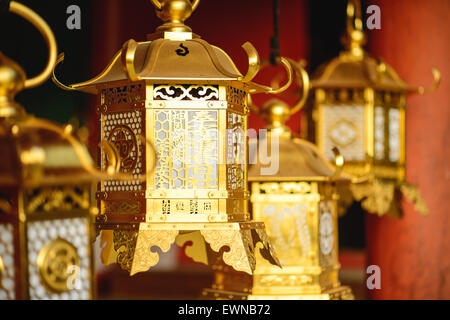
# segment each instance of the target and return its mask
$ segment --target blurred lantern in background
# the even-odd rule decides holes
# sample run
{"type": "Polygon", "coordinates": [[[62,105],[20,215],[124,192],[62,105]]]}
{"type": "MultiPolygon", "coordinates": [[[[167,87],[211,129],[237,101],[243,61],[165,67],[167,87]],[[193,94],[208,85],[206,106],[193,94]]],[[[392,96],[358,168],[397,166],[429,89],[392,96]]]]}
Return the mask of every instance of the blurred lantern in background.
{"type": "MultiPolygon", "coordinates": [[[[288,82],[283,88],[276,90],[251,82],[259,69],[259,57],[253,46],[247,42],[243,47],[249,56],[249,69],[245,77],[238,71],[230,57],[222,50],[201,39],[184,22],[198,6],[199,1],[169,0],[161,2],[154,0],[157,14],[165,23],[143,42],[128,41],[102,74],[87,82],[70,86],[58,85],[69,90],[79,90],[96,94],[98,98],[97,112],[101,128],[99,136],[115,145],[120,155],[122,171],[138,176],[154,164],[153,150],[144,147],[138,136],[143,136],[155,145],[157,159],[154,172],[147,174],[146,181],[131,180],[126,182],[102,181],[97,194],[100,212],[96,225],[102,232],[102,242],[107,244],[102,253],[103,262],[107,264],[116,262],[132,275],[147,270],[158,263],[159,255],[149,249],[157,246],[166,253],[175,241],[181,246],[189,242],[193,244],[186,249],[186,254],[198,262],[211,263],[221,255],[225,246],[230,250],[223,253],[223,260],[236,270],[252,273],[255,267],[254,251],[256,243],[263,242],[262,255],[274,264],[278,263],[270,247],[263,223],[251,221],[248,213],[247,168],[247,149],[246,138],[248,109],[246,96],[250,92],[280,92],[291,83],[291,69],[286,60],[282,61],[290,76],[288,82]]],[[[105,160],[102,153],[101,165],[105,160]]]]}
{"type": "Polygon", "coordinates": [[[356,200],[361,201],[364,209],[372,213],[382,215],[388,212],[398,216],[402,214],[399,200],[399,192],[403,193],[410,201],[414,202],[418,211],[426,215],[428,211],[417,187],[405,182],[405,133],[406,95],[411,92],[423,93],[436,89],[439,83],[440,75],[438,69],[432,68],[435,81],[430,89],[411,87],[402,80],[392,68],[380,59],[375,59],[369,56],[362,47],[366,42],[361,15],[361,8],[359,0],[349,0],[347,8],[347,33],[342,39],[346,49],[336,58],[320,66],[311,79],[311,86],[313,94],[308,112],[309,121],[308,138],[316,143],[320,151],[329,159],[333,158],[332,149],[337,146],[346,160],[344,172],[353,176],[354,183],[352,187],[353,195],[356,200]]]}
{"type": "Polygon", "coordinates": [[[56,62],[57,48],[54,36],[48,25],[34,11],[12,0],[9,9],[32,23],[43,34],[49,49],[49,59],[46,69],[37,77],[28,79],[20,66],[0,53],[0,151],[1,155],[0,160],[0,299],[93,299],[93,283],[92,246],[93,232],[91,215],[98,210],[91,207],[92,183],[95,177],[92,161],[86,148],[71,135],[71,125],[62,128],[56,124],[27,115],[23,108],[13,100],[15,95],[24,89],[35,87],[45,82],[50,76],[56,62]]]}
{"type": "Polygon", "coordinates": [[[253,108],[267,123],[267,136],[259,136],[259,148],[267,147],[273,159],[274,152],[279,152],[279,169],[273,174],[263,174],[273,164],[267,163],[260,156],[265,153],[259,152],[258,161],[249,167],[249,180],[251,188],[251,197],[252,217],[265,223],[269,238],[279,258],[282,269],[272,266],[257,255],[257,268],[252,276],[242,275],[222,264],[215,266],[215,280],[212,288],[204,290],[204,295],[229,299],[269,300],[274,299],[354,299],[350,287],[341,286],[338,277],[340,266],[338,262],[338,230],[337,221],[338,197],[336,185],[349,185],[349,180],[340,176],[344,158],[337,153],[336,160],[337,168],[333,167],[310,142],[297,138],[285,124],[290,117],[301,109],[306,101],[309,90],[309,77],[298,62],[290,61],[295,68],[299,85],[303,87],[302,99],[291,109],[282,101],[274,99],[268,102],[260,109],[253,108]]]}

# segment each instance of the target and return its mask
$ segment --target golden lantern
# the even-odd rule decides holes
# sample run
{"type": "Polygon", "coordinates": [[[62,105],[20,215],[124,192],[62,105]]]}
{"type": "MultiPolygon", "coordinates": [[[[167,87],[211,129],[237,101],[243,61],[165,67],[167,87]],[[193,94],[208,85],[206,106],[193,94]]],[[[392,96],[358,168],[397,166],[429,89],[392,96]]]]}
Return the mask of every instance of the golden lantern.
{"type": "Polygon", "coordinates": [[[297,79],[303,79],[303,97],[291,110],[283,101],[275,99],[268,102],[259,110],[255,109],[267,122],[267,135],[263,139],[260,135],[258,146],[262,147],[266,146],[270,153],[279,152],[279,160],[278,171],[272,175],[266,175],[262,169],[269,167],[260,159],[249,167],[249,180],[251,187],[251,203],[253,219],[260,220],[265,223],[270,241],[278,256],[282,269],[268,264],[257,254],[257,266],[252,276],[245,277],[225,266],[219,264],[215,266],[215,279],[212,289],[204,290],[203,294],[207,297],[258,300],[280,299],[284,300],[297,299],[354,299],[350,287],[341,286],[338,277],[339,268],[338,257],[338,233],[337,218],[338,200],[337,185],[348,185],[349,180],[340,176],[344,158],[337,153],[336,160],[337,168],[333,167],[320,153],[314,145],[295,136],[285,124],[289,117],[301,109],[307,99],[309,88],[309,77],[299,64],[291,61],[296,70],[297,79]],[[274,140],[273,145],[268,141],[274,140]]]}
{"type": "Polygon", "coordinates": [[[97,114],[100,125],[100,136],[114,144],[120,153],[122,171],[138,175],[153,162],[152,152],[139,143],[137,136],[142,135],[155,146],[157,158],[155,169],[143,182],[131,180],[127,182],[102,181],[97,194],[100,212],[95,226],[102,231],[102,242],[106,244],[101,256],[105,264],[116,262],[132,275],[145,271],[158,263],[159,255],[149,249],[157,246],[166,253],[175,241],[181,246],[188,242],[193,242],[186,250],[187,255],[199,262],[209,263],[221,255],[225,246],[229,250],[223,253],[224,261],[236,270],[252,273],[255,266],[254,250],[258,241],[263,243],[263,255],[273,263],[278,264],[270,248],[263,223],[251,221],[247,209],[248,196],[247,183],[247,150],[246,137],[248,108],[247,103],[247,92],[279,92],[291,84],[291,67],[283,58],[282,62],[289,73],[289,81],[282,89],[276,90],[252,82],[260,67],[258,54],[250,42],[242,45],[249,56],[249,70],[243,77],[225,52],[202,39],[183,23],[198,6],[199,1],[177,0],[153,1],[157,14],[165,23],[143,42],[128,41],[102,74],[89,81],[68,87],[53,79],[61,87],[68,90],[78,90],[96,94],[98,98],[97,114]]]}
{"type": "Polygon", "coordinates": [[[24,89],[38,86],[49,78],[56,62],[57,48],[54,36],[48,25],[34,12],[20,3],[11,1],[9,11],[15,13],[29,21],[43,34],[49,48],[49,59],[46,69],[38,76],[29,80],[20,66],[0,53],[0,151],[2,155],[0,159],[0,300],[11,299],[93,299],[93,273],[92,248],[93,232],[91,215],[96,212],[91,207],[91,187],[94,176],[90,166],[90,158],[86,148],[71,135],[71,126],[62,128],[58,125],[27,115],[22,107],[14,101],[15,95],[24,89]]]}
{"type": "Polygon", "coordinates": [[[371,212],[381,215],[388,212],[400,214],[401,210],[397,203],[399,191],[416,204],[416,209],[425,215],[428,211],[417,188],[405,181],[405,137],[406,95],[411,92],[423,93],[433,90],[438,86],[440,78],[439,70],[433,68],[434,83],[429,89],[411,87],[398,76],[394,69],[381,60],[370,57],[362,47],[366,41],[361,18],[361,10],[359,0],[349,0],[347,8],[347,32],[343,40],[346,49],[336,58],[320,66],[311,78],[313,97],[308,116],[310,124],[308,130],[309,139],[315,142],[326,158],[333,159],[332,148],[337,146],[346,160],[344,172],[354,176],[357,183],[351,187],[356,200],[362,200],[362,207],[371,212]]]}

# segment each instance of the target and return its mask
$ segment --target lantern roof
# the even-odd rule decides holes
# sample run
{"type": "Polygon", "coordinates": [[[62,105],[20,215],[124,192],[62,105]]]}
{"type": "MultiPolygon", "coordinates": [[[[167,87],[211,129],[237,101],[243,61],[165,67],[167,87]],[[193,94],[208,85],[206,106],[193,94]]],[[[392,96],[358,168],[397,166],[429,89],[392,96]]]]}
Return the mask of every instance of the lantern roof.
{"type": "MultiPolygon", "coordinates": [[[[226,52],[219,48],[208,43],[198,35],[193,33],[190,27],[186,26],[184,22],[197,7],[200,1],[180,0],[167,0],[161,1],[151,0],[156,9],[156,15],[166,23],[157,28],[155,32],[147,36],[147,41],[137,42],[131,39],[126,42],[102,73],[88,81],[67,86],[58,81],[54,74],[53,81],[64,90],[77,90],[96,94],[98,85],[124,80],[133,81],[170,82],[185,83],[194,82],[199,83],[224,82],[237,81],[245,84],[247,89],[252,93],[268,92],[275,93],[284,91],[292,83],[292,71],[291,67],[285,58],[280,58],[280,62],[288,72],[288,80],[286,84],[278,89],[273,88],[252,82],[261,67],[259,56],[255,48],[248,41],[242,46],[249,58],[249,66],[246,74],[242,75],[226,52]]],[[[63,53],[58,60],[58,64],[64,60],[63,53]]]]}
{"type": "Polygon", "coordinates": [[[311,87],[314,89],[322,88],[327,89],[348,89],[371,88],[375,90],[382,90],[398,92],[417,92],[422,94],[426,91],[432,91],[439,85],[440,77],[440,73],[436,68],[432,68],[434,82],[430,88],[418,87],[411,86],[401,79],[394,69],[380,58],[373,58],[363,48],[367,41],[366,36],[363,30],[363,22],[361,18],[361,6],[359,0],[349,0],[347,7],[347,30],[341,41],[345,49],[339,56],[321,65],[311,77],[311,87]]]}
{"type": "Polygon", "coordinates": [[[414,91],[417,89],[410,86],[400,78],[393,68],[380,60],[374,59],[364,52],[363,56],[355,56],[351,53],[346,51],[340,54],[339,57],[335,58],[328,62],[321,65],[311,77],[311,84],[313,89],[322,88],[336,88],[334,89],[347,88],[351,89],[358,88],[372,88],[376,90],[405,91],[414,91]]]}
{"type": "Polygon", "coordinates": [[[0,151],[3,156],[0,159],[0,186],[31,187],[47,185],[60,185],[92,182],[96,178],[81,161],[86,161],[89,166],[93,166],[93,162],[86,148],[80,143],[75,146],[60,133],[65,131],[61,128],[57,131],[53,129],[60,126],[47,121],[38,119],[32,116],[25,116],[18,118],[7,118],[0,119],[0,151]]]}
{"type": "MultiPolygon", "coordinates": [[[[271,164],[266,165],[261,163],[259,158],[256,164],[251,164],[248,171],[249,181],[290,181],[294,180],[309,181],[327,181],[333,179],[342,180],[347,180],[346,178],[338,176],[338,170],[323,156],[315,145],[305,140],[295,137],[289,128],[284,124],[290,115],[289,107],[283,102],[277,99],[273,99],[268,102],[262,107],[261,114],[268,123],[266,127],[268,131],[267,138],[259,141],[259,146],[266,147],[270,150],[270,142],[272,135],[276,135],[279,141],[278,145],[279,159],[278,171],[272,175],[266,175],[262,174],[265,169],[269,168],[271,164]]],[[[270,151],[272,159],[276,159],[273,155],[274,150],[270,151]]]]}
{"type": "MultiPolygon", "coordinates": [[[[70,134],[70,127],[63,128],[54,123],[27,115],[23,107],[14,100],[15,95],[24,89],[39,85],[49,78],[56,61],[57,51],[53,35],[49,33],[48,39],[50,51],[49,67],[40,75],[32,79],[26,79],[24,70],[16,63],[0,52],[0,155],[0,187],[26,187],[48,185],[73,184],[95,180],[94,176],[88,168],[92,168],[93,162],[86,148],[70,134]]],[[[22,8],[17,2],[15,6],[22,8]]]]}
{"type": "MultiPolygon", "coordinates": [[[[162,39],[137,43],[136,46],[133,64],[136,74],[139,80],[168,81],[174,80],[183,81],[229,81],[242,79],[242,75],[236,67],[231,58],[221,49],[211,45],[205,41],[199,38],[182,40],[162,39]]],[[[123,80],[128,80],[128,76],[123,67],[123,61],[125,53],[123,50],[116,54],[112,61],[102,73],[90,81],[74,84],[73,88],[78,89],[82,91],[93,92],[93,87],[100,84],[123,80]]]]}

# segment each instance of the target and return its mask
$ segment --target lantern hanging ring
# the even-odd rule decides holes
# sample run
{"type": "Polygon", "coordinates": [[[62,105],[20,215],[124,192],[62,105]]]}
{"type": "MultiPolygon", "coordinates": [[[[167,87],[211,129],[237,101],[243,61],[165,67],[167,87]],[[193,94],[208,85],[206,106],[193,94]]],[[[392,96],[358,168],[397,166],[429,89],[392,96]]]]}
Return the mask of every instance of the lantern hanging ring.
{"type": "Polygon", "coordinates": [[[47,64],[45,68],[42,73],[35,77],[30,79],[27,79],[24,84],[24,88],[32,88],[40,85],[46,81],[51,75],[57,60],[57,45],[55,37],[53,33],[47,23],[37,14],[29,8],[15,1],[11,1],[10,4],[9,11],[18,15],[22,17],[26,20],[33,24],[43,36],[48,48],[49,52],[49,56],[47,64]]]}

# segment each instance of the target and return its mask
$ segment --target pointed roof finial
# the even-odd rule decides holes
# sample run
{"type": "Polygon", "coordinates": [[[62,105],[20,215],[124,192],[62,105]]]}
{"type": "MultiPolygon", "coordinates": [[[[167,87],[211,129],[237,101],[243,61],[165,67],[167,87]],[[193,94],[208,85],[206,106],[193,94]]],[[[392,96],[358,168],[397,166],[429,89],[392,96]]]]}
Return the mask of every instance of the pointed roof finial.
{"type": "Polygon", "coordinates": [[[347,24],[346,33],[342,39],[342,42],[346,49],[351,55],[355,57],[362,58],[365,54],[363,47],[367,41],[363,28],[363,24],[361,12],[361,7],[360,0],[349,0],[347,4],[347,24]]]}
{"type": "Polygon", "coordinates": [[[152,4],[156,7],[156,12],[158,17],[166,23],[157,28],[158,31],[163,32],[192,32],[191,28],[185,25],[184,21],[189,18],[199,5],[200,0],[161,0],[163,1],[155,0],[151,0],[152,4]]]}

